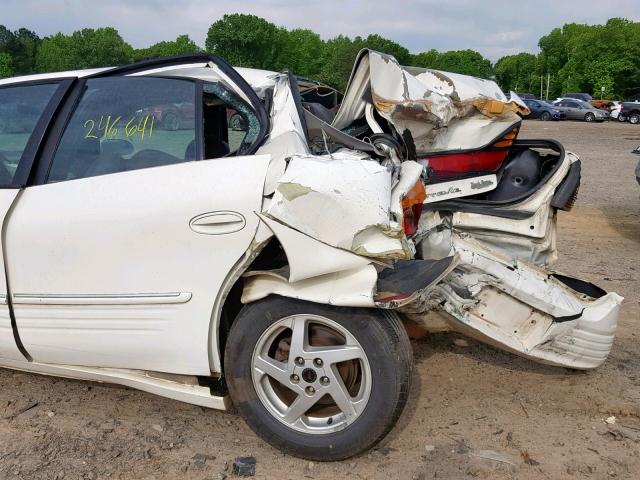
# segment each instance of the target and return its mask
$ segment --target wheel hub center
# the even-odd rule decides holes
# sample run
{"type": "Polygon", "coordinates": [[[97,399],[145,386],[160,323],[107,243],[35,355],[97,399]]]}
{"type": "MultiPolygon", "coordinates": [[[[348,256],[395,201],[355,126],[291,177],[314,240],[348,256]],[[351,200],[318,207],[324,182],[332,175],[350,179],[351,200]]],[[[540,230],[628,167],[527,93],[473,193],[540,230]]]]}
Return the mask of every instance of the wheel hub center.
{"type": "Polygon", "coordinates": [[[308,383],[313,383],[315,382],[317,378],[317,374],[314,369],[309,368],[305,368],[302,372],[301,375],[304,381],[308,383]]]}

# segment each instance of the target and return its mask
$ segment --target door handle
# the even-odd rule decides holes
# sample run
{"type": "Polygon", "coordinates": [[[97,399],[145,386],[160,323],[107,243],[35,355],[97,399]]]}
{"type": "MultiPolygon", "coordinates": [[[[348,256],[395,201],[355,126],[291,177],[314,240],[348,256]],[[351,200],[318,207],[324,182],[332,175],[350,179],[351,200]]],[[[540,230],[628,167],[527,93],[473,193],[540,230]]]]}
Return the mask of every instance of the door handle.
{"type": "Polygon", "coordinates": [[[242,230],[246,224],[246,219],[242,214],[231,211],[218,211],[201,214],[195,217],[190,220],[189,225],[192,230],[197,233],[211,235],[217,235],[233,233],[242,230]]]}

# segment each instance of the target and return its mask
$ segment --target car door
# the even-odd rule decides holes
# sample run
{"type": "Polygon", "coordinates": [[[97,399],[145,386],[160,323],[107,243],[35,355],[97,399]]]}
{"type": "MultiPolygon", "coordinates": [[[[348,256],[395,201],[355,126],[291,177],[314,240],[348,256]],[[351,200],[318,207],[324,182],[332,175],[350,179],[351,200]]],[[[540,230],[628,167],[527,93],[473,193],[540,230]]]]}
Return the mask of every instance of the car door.
{"type": "MultiPolygon", "coordinates": [[[[255,140],[256,129],[247,130],[235,156],[225,145],[221,121],[226,121],[226,106],[221,97],[235,98],[230,90],[205,103],[200,83],[183,79],[136,76],[115,76],[86,80],[59,140],[49,160],[45,151],[39,173],[49,163],[42,183],[25,188],[6,227],[6,246],[9,258],[8,271],[17,328],[25,349],[36,362],[148,370],[197,375],[210,375],[209,331],[215,303],[229,271],[249,247],[257,228],[263,188],[269,157],[238,154],[255,140]],[[199,114],[194,120],[164,127],[153,119],[158,106],[183,103],[193,101],[199,114]],[[204,151],[217,152],[224,157],[197,161],[204,151]]],[[[246,116],[252,110],[238,98],[246,116]]],[[[255,127],[256,117],[246,121],[255,127]]]]}
{"type": "Polygon", "coordinates": [[[579,106],[576,102],[568,101],[570,102],[565,102],[565,104],[567,108],[567,114],[569,118],[574,119],[582,119],[582,114],[581,110],[579,106]]]}
{"type": "MultiPolygon", "coordinates": [[[[54,106],[60,99],[62,89],[58,81],[22,84],[7,84],[0,87],[0,222],[4,225],[16,200],[20,193],[20,189],[26,182],[38,142],[38,138],[47,124],[54,106]]],[[[25,356],[21,350],[18,338],[16,334],[10,312],[7,281],[5,274],[5,256],[4,245],[0,243],[0,327],[0,359],[24,360],[25,356]]]]}

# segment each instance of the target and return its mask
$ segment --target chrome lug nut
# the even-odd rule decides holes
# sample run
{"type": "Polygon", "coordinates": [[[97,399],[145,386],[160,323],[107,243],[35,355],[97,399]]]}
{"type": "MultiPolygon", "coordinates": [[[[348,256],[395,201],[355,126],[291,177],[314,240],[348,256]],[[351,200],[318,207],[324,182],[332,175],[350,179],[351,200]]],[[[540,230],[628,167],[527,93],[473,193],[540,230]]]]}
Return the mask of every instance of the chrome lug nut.
{"type": "Polygon", "coordinates": [[[295,363],[299,366],[303,366],[305,363],[304,359],[302,357],[298,357],[295,359],[295,363]]]}
{"type": "Polygon", "coordinates": [[[311,386],[307,386],[305,390],[308,395],[313,395],[315,392],[315,388],[311,386]]]}
{"type": "Polygon", "coordinates": [[[320,383],[324,386],[328,385],[330,382],[329,378],[325,376],[324,376],[320,378],[320,383]]]}
{"type": "Polygon", "coordinates": [[[319,368],[323,366],[323,360],[320,358],[315,358],[313,362],[315,366],[319,368]]]}
{"type": "Polygon", "coordinates": [[[291,382],[294,383],[298,383],[300,379],[298,375],[296,374],[292,374],[290,377],[291,382]]]}

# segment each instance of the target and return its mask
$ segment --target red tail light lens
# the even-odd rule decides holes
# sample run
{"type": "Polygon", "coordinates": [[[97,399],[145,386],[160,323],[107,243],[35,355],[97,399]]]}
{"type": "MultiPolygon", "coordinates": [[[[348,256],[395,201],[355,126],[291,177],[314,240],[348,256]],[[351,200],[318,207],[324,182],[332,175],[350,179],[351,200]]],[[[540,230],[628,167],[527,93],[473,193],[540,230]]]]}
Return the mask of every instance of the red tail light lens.
{"type": "Polygon", "coordinates": [[[401,202],[403,213],[403,226],[406,237],[411,237],[416,233],[422,210],[423,203],[426,198],[426,192],[421,180],[418,180],[403,198],[401,202]]]}
{"type": "Polygon", "coordinates": [[[419,160],[422,164],[428,164],[431,179],[436,181],[457,178],[476,173],[480,174],[485,173],[492,173],[496,171],[500,168],[506,157],[518,134],[518,127],[511,130],[497,139],[488,147],[484,150],[473,151],[461,153],[456,153],[433,156],[419,160]]]}

